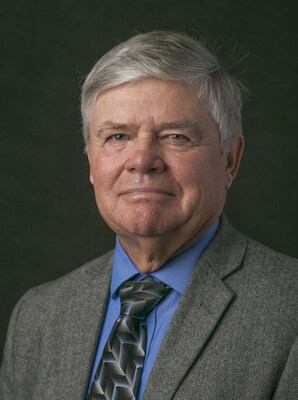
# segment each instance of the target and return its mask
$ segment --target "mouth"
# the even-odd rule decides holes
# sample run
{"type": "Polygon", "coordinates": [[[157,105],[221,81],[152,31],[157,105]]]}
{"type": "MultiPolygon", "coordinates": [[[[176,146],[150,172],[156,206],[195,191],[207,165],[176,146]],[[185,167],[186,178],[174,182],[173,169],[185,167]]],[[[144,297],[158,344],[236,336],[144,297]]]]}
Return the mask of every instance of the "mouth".
{"type": "Polygon", "coordinates": [[[122,194],[120,195],[129,196],[174,196],[174,194],[167,191],[167,190],[159,188],[151,187],[146,187],[136,187],[127,189],[120,193],[122,194]]]}

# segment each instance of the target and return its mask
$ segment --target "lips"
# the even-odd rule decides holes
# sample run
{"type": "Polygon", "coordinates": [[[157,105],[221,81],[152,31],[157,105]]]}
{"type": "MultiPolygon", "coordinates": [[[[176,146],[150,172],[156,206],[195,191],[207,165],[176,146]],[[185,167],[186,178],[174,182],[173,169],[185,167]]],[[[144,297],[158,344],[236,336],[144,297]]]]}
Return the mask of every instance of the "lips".
{"type": "Polygon", "coordinates": [[[152,195],[156,194],[173,196],[174,194],[164,189],[154,187],[150,187],[146,186],[147,187],[134,187],[126,189],[120,193],[122,194],[120,195],[138,195],[145,194],[149,195],[152,194],[152,195]]]}

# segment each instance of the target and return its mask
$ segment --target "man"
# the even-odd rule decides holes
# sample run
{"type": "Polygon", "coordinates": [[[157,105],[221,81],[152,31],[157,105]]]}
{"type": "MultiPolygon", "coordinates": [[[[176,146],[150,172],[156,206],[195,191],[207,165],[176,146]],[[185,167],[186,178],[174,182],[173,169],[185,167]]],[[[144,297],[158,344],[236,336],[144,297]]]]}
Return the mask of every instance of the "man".
{"type": "Polygon", "coordinates": [[[158,31],[139,35],[117,46],[99,60],[85,81],[82,94],[82,111],[86,149],[90,165],[90,178],[100,213],[117,236],[116,249],[54,282],[47,283],[29,291],[16,306],[10,323],[0,381],[1,395],[4,400],[79,399],[141,399],[145,400],[220,399],[298,399],[297,371],[297,262],[270,250],[237,232],[222,214],[226,197],[239,168],[244,143],[241,128],[241,85],[225,71],[216,58],[200,43],[182,34],[158,31]]]}

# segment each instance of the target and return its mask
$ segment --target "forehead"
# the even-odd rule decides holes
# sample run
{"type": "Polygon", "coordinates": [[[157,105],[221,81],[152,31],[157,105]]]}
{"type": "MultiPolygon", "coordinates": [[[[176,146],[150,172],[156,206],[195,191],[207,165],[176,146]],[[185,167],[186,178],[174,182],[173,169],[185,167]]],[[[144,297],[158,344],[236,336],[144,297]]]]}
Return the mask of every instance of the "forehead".
{"type": "Polygon", "coordinates": [[[199,119],[204,114],[209,114],[208,108],[205,102],[199,99],[196,91],[194,87],[185,83],[171,81],[167,81],[154,78],[147,78],[134,82],[127,82],[106,91],[99,96],[96,102],[93,112],[93,117],[101,122],[105,120],[111,120],[119,122],[125,122],[129,119],[136,121],[142,121],[152,119],[159,121],[164,121],[193,119],[199,119]]]}

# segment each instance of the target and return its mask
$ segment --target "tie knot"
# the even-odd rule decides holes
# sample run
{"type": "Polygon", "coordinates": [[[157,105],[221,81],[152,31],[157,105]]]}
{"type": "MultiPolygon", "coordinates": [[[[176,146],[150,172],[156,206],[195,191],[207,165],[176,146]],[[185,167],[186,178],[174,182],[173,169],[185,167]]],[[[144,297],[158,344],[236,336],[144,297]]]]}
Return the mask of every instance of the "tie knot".
{"type": "Polygon", "coordinates": [[[131,280],[124,283],[119,290],[119,294],[121,301],[121,314],[128,315],[140,319],[145,319],[152,309],[168,294],[171,289],[170,287],[163,283],[158,283],[153,281],[151,277],[147,277],[140,281],[135,281],[131,280]]]}

